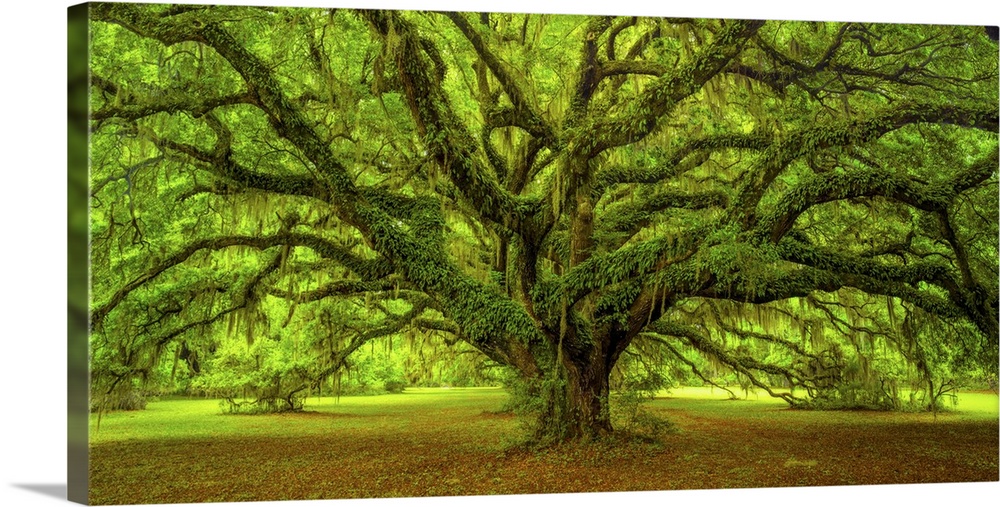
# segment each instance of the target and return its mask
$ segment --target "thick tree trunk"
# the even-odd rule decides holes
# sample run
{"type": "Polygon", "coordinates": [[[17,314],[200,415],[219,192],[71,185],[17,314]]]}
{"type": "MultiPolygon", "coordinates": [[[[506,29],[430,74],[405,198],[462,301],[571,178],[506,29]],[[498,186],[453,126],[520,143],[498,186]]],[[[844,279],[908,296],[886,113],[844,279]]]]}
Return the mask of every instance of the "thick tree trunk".
{"type": "Polygon", "coordinates": [[[564,360],[560,371],[549,373],[551,380],[544,382],[541,395],[544,402],[534,437],[540,443],[577,440],[589,441],[608,435],[613,431],[610,417],[609,398],[609,373],[602,360],[583,363],[564,360]]]}
{"type": "Polygon", "coordinates": [[[599,364],[577,365],[568,365],[566,369],[566,391],[568,412],[569,438],[590,439],[607,435],[612,431],[609,403],[609,374],[603,366],[603,361],[593,361],[599,364]]]}

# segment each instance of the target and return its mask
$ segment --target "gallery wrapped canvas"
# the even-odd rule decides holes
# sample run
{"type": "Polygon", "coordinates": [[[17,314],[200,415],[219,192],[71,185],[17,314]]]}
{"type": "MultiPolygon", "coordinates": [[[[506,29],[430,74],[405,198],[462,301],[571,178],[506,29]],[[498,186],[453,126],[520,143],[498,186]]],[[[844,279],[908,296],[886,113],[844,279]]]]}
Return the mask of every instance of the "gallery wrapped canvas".
{"type": "Polygon", "coordinates": [[[451,496],[998,481],[998,36],[996,26],[641,16],[224,5],[92,3],[70,8],[69,110],[70,176],[70,344],[69,497],[78,503],[111,504],[451,496]]]}

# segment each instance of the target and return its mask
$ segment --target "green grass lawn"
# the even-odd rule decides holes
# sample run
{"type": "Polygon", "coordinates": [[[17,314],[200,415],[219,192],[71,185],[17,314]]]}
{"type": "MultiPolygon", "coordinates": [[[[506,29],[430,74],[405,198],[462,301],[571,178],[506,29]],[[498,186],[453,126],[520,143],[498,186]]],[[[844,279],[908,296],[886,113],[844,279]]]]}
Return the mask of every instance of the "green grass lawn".
{"type": "Polygon", "coordinates": [[[91,444],[128,440],[158,440],[227,437],[247,438],[276,436],[289,437],[325,437],[336,431],[370,431],[405,432],[423,424],[441,425],[440,430],[446,430],[449,425],[463,425],[462,416],[474,417],[486,410],[497,410],[507,398],[506,392],[499,388],[461,388],[457,389],[411,388],[400,394],[364,396],[308,398],[303,413],[260,415],[231,415],[222,413],[219,399],[173,399],[149,403],[147,410],[107,413],[99,418],[91,416],[91,444]],[[438,414],[449,414],[450,418],[440,418],[438,414]]]}
{"type": "Polygon", "coordinates": [[[666,393],[646,405],[648,411],[672,422],[674,431],[664,434],[658,443],[620,441],[590,445],[565,445],[531,453],[516,446],[524,428],[515,417],[496,413],[508,396],[500,389],[455,389],[409,389],[401,394],[364,397],[310,398],[303,413],[264,415],[222,415],[218,400],[178,399],[151,402],[146,411],[109,413],[91,420],[91,502],[111,504],[294,499],[639,490],[851,484],[998,481],[998,403],[996,394],[963,393],[956,408],[939,414],[789,410],[784,402],[764,396],[732,401],[724,391],[689,387],[666,393]]]}

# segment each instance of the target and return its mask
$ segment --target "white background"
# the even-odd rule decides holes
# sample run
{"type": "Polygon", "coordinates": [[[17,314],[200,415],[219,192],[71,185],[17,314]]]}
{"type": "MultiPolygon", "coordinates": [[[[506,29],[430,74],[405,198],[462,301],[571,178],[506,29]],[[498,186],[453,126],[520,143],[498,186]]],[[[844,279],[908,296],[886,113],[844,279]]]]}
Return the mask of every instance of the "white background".
{"type": "MultiPolygon", "coordinates": [[[[66,480],[66,377],[65,368],[66,312],[66,9],[70,2],[15,0],[6,2],[0,14],[0,77],[0,257],[0,316],[0,372],[0,414],[3,470],[0,479],[0,506],[38,506],[63,504],[66,480]]],[[[736,1],[670,2],[661,0],[571,1],[546,2],[519,0],[493,3],[482,0],[383,0],[366,2],[355,0],[300,1],[274,0],[262,2],[219,2],[328,7],[419,8],[438,10],[491,10],[570,13],[593,13],[707,17],[872,21],[1000,25],[997,2],[968,0],[928,3],[898,2],[906,7],[891,8],[878,1],[802,1],[790,8],[777,2],[736,1]]],[[[303,505],[415,506],[448,505],[569,505],[630,504],[638,506],[671,504],[824,505],[988,505],[1000,498],[1000,483],[908,486],[799,488],[714,491],[690,491],[612,494],[513,496],[437,499],[313,501],[303,505]]],[[[256,502],[213,505],[226,506],[283,505],[256,502]]]]}

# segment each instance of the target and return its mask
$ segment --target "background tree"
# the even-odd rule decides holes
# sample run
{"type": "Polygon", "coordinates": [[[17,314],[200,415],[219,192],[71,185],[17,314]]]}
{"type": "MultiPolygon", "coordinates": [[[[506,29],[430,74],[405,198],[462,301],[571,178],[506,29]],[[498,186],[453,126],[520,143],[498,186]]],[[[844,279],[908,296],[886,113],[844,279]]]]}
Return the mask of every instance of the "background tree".
{"type": "Polygon", "coordinates": [[[981,27],[266,8],[95,4],[92,71],[93,229],[95,389],[106,393],[149,372],[171,343],[231,333],[252,343],[287,327],[327,345],[314,382],[334,372],[349,354],[371,339],[411,330],[449,334],[532,382],[541,403],[539,439],[589,438],[610,432],[609,379],[624,351],[652,342],[703,377],[692,351],[793,404],[805,403],[850,377],[846,358],[864,362],[874,343],[891,343],[919,365],[927,344],[966,351],[976,367],[995,370],[997,354],[997,45],[981,27]],[[335,300],[351,301],[361,312],[321,330],[314,321],[335,300]],[[809,396],[771,389],[777,377],[809,396]]]}

